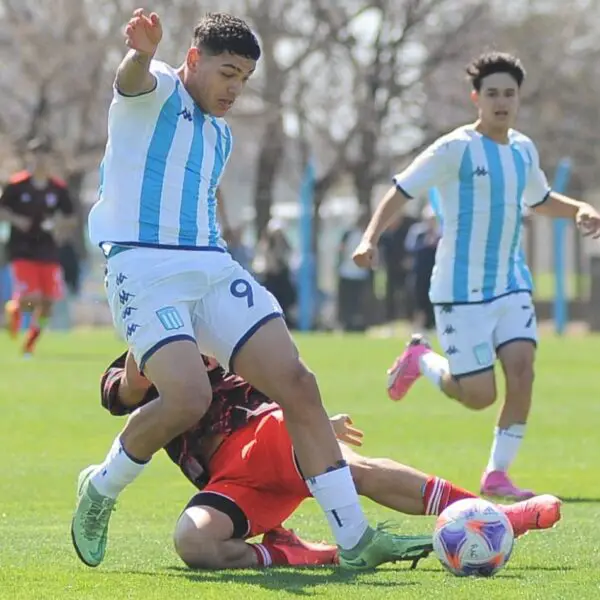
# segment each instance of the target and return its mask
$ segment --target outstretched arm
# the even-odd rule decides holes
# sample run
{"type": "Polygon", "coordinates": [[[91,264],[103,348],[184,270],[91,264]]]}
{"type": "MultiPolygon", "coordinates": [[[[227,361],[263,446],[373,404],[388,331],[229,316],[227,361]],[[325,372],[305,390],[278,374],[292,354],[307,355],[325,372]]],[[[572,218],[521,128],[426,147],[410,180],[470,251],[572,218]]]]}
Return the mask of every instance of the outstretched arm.
{"type": "Polygon", "coordinates": [[[533,207],[532,210],[537,214],[555,218],[562,218],[573,219],[582,231],[585,236],[590,235],[596,238],[600,237],[600,215],[596,209],[590,205],[586,203],[552,191],[543,202],[533,207]]]}
{"type": "Polygon", "coordinates": [[[378,250],[377,245],[381,236],[400,214],[407,201],[420,196],[427,192],[431,188],[443,184],[458,172],[457,165],[464,147],[460,144],[452,144],[441,137],[423,152],[403,171],[393,178],[395,186],[386,193],[372,217],[360,243],[353,254],[353,260],[359,267],[368,268],[376,267],[378,250]]]}

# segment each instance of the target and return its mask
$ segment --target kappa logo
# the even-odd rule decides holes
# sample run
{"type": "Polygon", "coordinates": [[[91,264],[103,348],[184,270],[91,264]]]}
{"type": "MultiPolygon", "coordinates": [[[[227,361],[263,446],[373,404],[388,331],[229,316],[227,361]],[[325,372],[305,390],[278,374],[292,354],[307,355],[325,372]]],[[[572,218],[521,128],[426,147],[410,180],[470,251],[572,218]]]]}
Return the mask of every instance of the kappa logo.
{"type": "Polygon", "coordinates": [[[473,172],[473,176],[478,177],[480,177],[488,175],[488,170],[484,167],[480,167],[478,166],[473,172]]]}
{"type": "Polygon", "coordinates": [[[184,109],[178,113],[178,116],[182,116],[183,118],[184,119],[190,122],[191,122],[193,121],[193,117],[191,111],[186,107],[184,107],[184,109]]]}
{"type": "Polygon", "coordinates": [[[123,310],[122,315],[122,320],[124,320],[128,318],[132,315],[133,311],[137,311],[137,307],[128,306],[123,310]]]}
{"type": "Polygon", "coordinates": [[[119,300],[121,305],[125,305],[131,298],[135,297],[135,295],[127,292],[123,289],[119,294],[119,300]]]}
{"type": "Polygon", "coordinates": [[[130,338],[140,327],[141,326],[135,323],[131,323],[133,324],[128,325],[126,331],[126,339],[130,339],[130,338]]]}

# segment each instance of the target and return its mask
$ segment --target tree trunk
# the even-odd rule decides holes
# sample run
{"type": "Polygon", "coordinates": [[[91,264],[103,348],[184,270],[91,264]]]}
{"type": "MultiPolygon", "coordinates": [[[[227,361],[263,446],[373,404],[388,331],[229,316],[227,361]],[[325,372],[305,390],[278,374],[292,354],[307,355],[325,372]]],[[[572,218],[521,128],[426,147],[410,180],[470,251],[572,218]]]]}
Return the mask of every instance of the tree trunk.
{"type": "Polygon", "coordinates": [[[259,239],[271,216],[271,208],[273,203],[274,185],[285,150],[285,137],[281,104],[285,87],[285,75],[280,68],[275,58],[274,40],[267,35],[263,35],[263,57],[265,73],[264,104],[268,107],[267,120],[263,132],[257,161],[254,200],[256,216],[255,225],[257,235],[259,239]]]}
{"type": "Polygon", "coordinates": [[[258,238],[262,234],[271,216],[271,209],[273,202],[274,185],[285,149],[285,137],[281,115],[279,115],[266,125],[263,135],[257,163],[254,200],[256,215],[255,224],[258,238]]]}

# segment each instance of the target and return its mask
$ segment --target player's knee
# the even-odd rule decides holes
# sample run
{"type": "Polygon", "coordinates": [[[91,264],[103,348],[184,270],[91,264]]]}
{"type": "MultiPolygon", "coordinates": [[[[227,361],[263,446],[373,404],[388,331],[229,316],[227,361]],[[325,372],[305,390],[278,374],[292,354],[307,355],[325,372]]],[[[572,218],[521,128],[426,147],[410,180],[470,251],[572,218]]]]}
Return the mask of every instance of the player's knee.
{"type": "Polygon", "coordinates": [[[534,379],[534,371],[533,362],[524,360],[524,361],[509,365],[506,368],[506,376],[507,384],[510,388],[527,390],[532,388],[534,379]]]}
{"type": "Polygon", "coordinates": [[[19,306],[20,310],[25,312],[30,311],[37,307],[40,302],[40,296],[38,295],[32,294],[30,295],[23,296],[19,298],[19,306]]]}
{"type": "Polygon", "coordinates": [[[314,373],[303,364],[301,360],[297,359],[290,367],[287,371],[284,384],[284,391],[281,395],[280,402],[284,411],[288,412],[292,411],[305,413],[312,408],[320,408],[322,404],[318,390],[317,382],[314,373]]]}
{"type": "Polygon", "coordinates": [[[206,569],[215,568],[215,563],[218,556],[218,541],[212,538],[200,528],[195,525],[193,521],[182,517],[178,522],[174,534],[173,539],[176,552],[180,558],[188,567],[196,569],[206,569]]]}
{"type": "Polygon", "coordinates": [[[463,388],[461,391],[461,402],[469,408],[476,410],[484,410],[496,402],[496,391],[494,387],[482,386],[475,388],[463,388]]]}
{"type": "Polygon", "coordinates": [[[163,385],[159,390],[160,395],[167,409],[168,413],[173,415],[177,420],[184,424],[193,424],[203,417],[208,409],[212,397],[209,391],[204,389],[202,382],[198,382],[194,376],[190,379],[182,379],[174,380],[167,385],[163,385]]]}

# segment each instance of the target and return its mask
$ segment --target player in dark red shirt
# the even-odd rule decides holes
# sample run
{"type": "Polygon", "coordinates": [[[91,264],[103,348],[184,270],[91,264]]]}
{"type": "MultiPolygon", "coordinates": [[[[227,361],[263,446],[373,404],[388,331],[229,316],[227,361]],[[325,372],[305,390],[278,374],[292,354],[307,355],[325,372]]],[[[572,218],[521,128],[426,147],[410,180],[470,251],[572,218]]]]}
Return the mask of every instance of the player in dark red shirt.
{"type": "MultiPolygon", "coordinates": [[[[334,564],[336,547],[305,542],[281,525],[310,494],[298,468],[279,406],[238,376],[228,373],[212,360],[204,356],[213,392],[213,399],[208,411],[195,427],[175,438],[165,448],[167,454],[199,491],[190,501],[178,521],[175,532],[175,547],[183,561],[195,568],[238,568],[275,565],[301,565],[334,564]],[[261,543],[249,544],[244,540],[264,533],[261,543]]],[[[384,506],[409,514],[438,514],[455,501],[476,496],[438,477],[430,476],[389,459],[376,459],[360,456],[342,443],[343,457],[349,464],[359,493],[384,506]]],[[[103,406],[116,416],[150,408],[148,404],[158,400],[157,390],[142,376],[130,355],[124,353],[107,368],[101,379],[101,397],[103,406]]],[[[551,528],[560,517],[560,501],[552,496],[541,496],[503,508],[517,536],[531,529],[551,528]]],[[[413,538],[403,537],[398,549],[397,560],[417,560],[431,551],[430,536],[418,536],[413,538]]],[[[331,418],[338,439],[348,444],[361,445],[362,433],[354,428],[346,414],[331,418]]],[[[115,498],[120,490],[103,490],[115,498]]],[[[112,510],[114,503],[102,509],[112,510]]],[[[86,476],[97,468],[92,466],[86,476]]]]}
{"type": "Polygon", "coordinates": [[[46,140],[32,140],[28,146],[28,158],[32,169],[14,174],[4,188],[0,200],[0,219],[9,222],[11,227],[7,250],[13,278],[13,296],[5,308],[9,331],[14,338],[20,329],[22,312],[32,312],[30,328],[23,348],[24,353],[31,354],[38,339],[50,316],[54,302],[61,298],[63,293],[63,280],[56,237],[65,233],[75,225],[74,208],[65,183],[50,174],[49,163],[51,148],[46,140]],[[59,221],[56,217],[59,213],[65,218],[59,221]]]}

